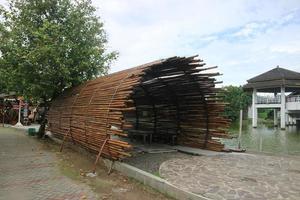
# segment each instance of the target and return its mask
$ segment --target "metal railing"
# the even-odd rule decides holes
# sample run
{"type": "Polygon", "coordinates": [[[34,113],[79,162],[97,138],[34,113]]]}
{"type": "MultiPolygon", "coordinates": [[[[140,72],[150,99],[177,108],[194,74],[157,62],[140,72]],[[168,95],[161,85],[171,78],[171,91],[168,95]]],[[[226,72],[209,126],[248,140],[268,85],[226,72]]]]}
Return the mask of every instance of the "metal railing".
{"type": "Polygon", "coordinates": [[[294,96],[289,96],[286,98],[286,102],[300,102],[300,95],[292,95],[294,96]]]}
{"type": "MultiPolygon", "coordinates": [[[[256,104],[280,104],[281,102],[281,96],[272,97],[268,96],[257,96],[257,99],[256,104]]],[[[286,98],[286,102],[300,102],[300,95],[295,95],[291,96],[287,96],[286,98]]]]}
{"type": "Polygon", "coordinates": [[[257,102],[255,103],[260,104],[280,104],[281,102],[281,97],[279,96],[274,97],[268,96],[257,96],[257,102]]]}

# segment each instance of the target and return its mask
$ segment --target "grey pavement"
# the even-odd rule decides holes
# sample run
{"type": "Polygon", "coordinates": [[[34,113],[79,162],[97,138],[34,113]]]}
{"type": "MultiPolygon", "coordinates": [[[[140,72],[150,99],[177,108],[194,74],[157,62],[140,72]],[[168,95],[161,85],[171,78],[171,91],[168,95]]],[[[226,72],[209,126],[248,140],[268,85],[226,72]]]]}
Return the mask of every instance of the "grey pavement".
{"type": "Polygon", "coordinates": [[[191,192],[213,199],[227,199],[244,200],[249,199],[262,200],[269,199],[273,200],[280,199],[300,200],[300,157],[294,156],[273,156],[267,155],[245,154],[231,153],[213,156],[193,156],[189,158],[177,158],[166,161],[160,166],[160,176],[176,186],[191,192]]]}
{"type": "Polygon", "coordinates": [[[44,150],[41,143],[37,142],[34,138],[30,138],[21,131],[14,130],[10,128],[1,128],[0,133],[0,200],[69,200],[98,199],[97,195],[86,185],[71,179],[65,176],[60,173],[58,160],[54,152],[44,150]]]}
{"type": "Polygon", "coordinates": [[[177,150],[181,152],[190,154],[195,155],[204,156],[202,155],[207,156],[213,156],[227,154],[223,152],[219,152],[208,150],[196,148],[194,148],[183,146],[177,145],[175,146],[171,146],[173,150],[174,149],[177,150]]]}

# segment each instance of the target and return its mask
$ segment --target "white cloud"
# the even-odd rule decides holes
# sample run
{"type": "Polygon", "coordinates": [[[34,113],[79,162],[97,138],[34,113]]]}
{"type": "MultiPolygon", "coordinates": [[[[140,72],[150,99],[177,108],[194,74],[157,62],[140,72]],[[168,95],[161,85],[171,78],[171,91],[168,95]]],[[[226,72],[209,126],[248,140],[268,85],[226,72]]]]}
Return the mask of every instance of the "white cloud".
{"type": "MultiPolygon", "coordinates": [[[[295,55],[296,56],[300,56],[300,36],[297,35],[292,37],[292,40],[287,39],[289,38],[284,39],[280,39],[282,40],[276,42],[276,44],[270,45],[270,51],[274,53],[287,54],[295,55]]],[[[300,31],[300,27],[299,29],[296,31],[300,31]]],[[[288,35],[288,33],[284,33],[287,35],[288,35]]],[[[289,31],[291,30],[290,28],[289,31]]],[[[300,69],[300,66],[299,67],[300,69]]]]}
{"type": "Polygon", "coordinates": [[[249,78],[279,65],[288,67],[293,70],[300,70],[299,42],[300,38],[300,25],[294,21],[300,20],[300,4],[299,0],[212,0],[138,0],[93,0],[93,4],[98,8],[97,13],[104,22],[109,41],[109,49],[120,51],[120,58],[111,66],[111,73],[157,59],[175,55],[186,56],[198,54],[209,65],[218,65],[220,72],[224,74],[220,79],[224,80],[224,84],[243,84],[249,78]]]}
{"type": "Polygon", "coordinates": [[[271,52],[281,53],[296,54],[300,54],[300,46],[290,45],[283,45],[281,46],[274,46],[270,48],[271,52]]]}
{"type": "Polygon", "coordinates": [[[247,24],[237,32],[233,34],[233,36],[244,37],[254,36],[255,35],[267,27],[267,23],[260,23],[252,22],[247,24]]]}
{"type": "Polygon", "coordinates": [[[167,0],[163,1],[155,0],[142,1],[136,0],[95,0],[94,4],[100,8],[98,12],[104,21],[109,37],[109,42],[111,49],[120,51],[120,58],[112,67],[111,71],[117,71],[157,59],[176,55],[181,56],[198,54],[210,65],[220,65],[219,69],[223,74],[224,84],[243,84],[248,79],[254,76],[279,64],[295,67],[300,61],[298,57],[292,55],[299,50],[293,42],[299,38],[300,28],[297,24],[278,27],[292,20],[299,12],[300,5],[299,1],[246,1],[191,0],[187,1],[179,0],[167,0]],[[231,41],[226,39],[227,35],[231,35],[231,41]],[[269,27],[274,22],[277,27],[269,27]],[[234,36],[241,39],[235,41],[234,36]],[[251,36],[250,40],[242,40],[251,36]],[[289,46],[283,46],[286,42],[289,46]],[[288,59],[284,59],[288,54],[288,59]]]}

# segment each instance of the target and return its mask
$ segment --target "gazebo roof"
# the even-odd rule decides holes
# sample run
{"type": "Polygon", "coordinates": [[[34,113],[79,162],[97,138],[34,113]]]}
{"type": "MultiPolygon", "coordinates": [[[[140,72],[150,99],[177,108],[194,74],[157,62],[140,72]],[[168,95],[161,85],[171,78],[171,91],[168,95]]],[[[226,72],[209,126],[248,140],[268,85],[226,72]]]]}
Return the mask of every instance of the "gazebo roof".
{"type": "Polygon", "coordinates": [[[283,86],[288,87],[300,87],[300,73],[290,70],[285,69],[278,66],[277,67],[273,69],[247,80],[248,83],[243,87],[246,89],[251,89],[256,88],[261,89],[265,88],[265,89],[269,88],[269,89],[283,86]]]}

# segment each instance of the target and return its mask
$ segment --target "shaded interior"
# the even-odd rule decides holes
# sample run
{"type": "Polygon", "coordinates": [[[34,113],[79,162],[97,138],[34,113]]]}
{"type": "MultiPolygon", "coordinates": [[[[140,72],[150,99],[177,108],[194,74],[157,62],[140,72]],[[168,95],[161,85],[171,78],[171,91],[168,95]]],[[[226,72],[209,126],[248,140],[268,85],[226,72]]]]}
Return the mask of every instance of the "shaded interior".
{"type": "MultiPolygon", "coordinates": [[[[193,73],[199,73],[193,68],[190,72],[187,66],[165,66],[164,65],[147,70],[140,83],[134,89],[134,91],[130,98],[134,101],[131,106],[135,107],[135,111],[123,111],[124,120],[133,125],[130,129],[125,130],[130,138],[146,143],[162,143],[174,145],[179,144],[201,147],[206,147],[207,142],[210,138],[208,130],[208,117],[207,106],[205,98],[205,89],[201,87],[199,81],[204,81],[196,79],[200,77],[193,76],[193,73]]],[[[209,81],[215,82],[208,77],[204,77],[209,81]]]]}

